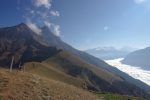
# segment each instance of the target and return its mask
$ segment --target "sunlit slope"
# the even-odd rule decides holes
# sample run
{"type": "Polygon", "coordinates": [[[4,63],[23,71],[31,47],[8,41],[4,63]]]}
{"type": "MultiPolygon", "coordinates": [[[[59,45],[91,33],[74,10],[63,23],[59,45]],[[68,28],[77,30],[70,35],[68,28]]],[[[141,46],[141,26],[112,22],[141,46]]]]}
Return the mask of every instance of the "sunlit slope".
{"type": "Polygon", "coordinates": [[[28,72],[39,75],[39,76],[44,77],[51,79],[57,80],[58,81],[62,81],[62,82],[74,85],[78,87],[82,87],[84,83],[81,79],[73,77],[68,75],[63,72],[62,72],[56,68],[58,66],[53,64],[54,63],[49,64],[45,63],[41,62],[43,63],[34,62],[30,62],[30,63],[25,64],[25,71],[28,72]]]}
{"type": "Polygon", "coordinates": [[[66,84],[59,81],[56,81],[44,78],[37,75],[26,73],[28,72],[17,71],[9,72],[8,70],[0,69],[0,99],[3,100],[100,100],[100,99],[91,93],[85,91],[81,89],[75,87],[71,85],[66,84]]]}
{"type": "Polygon", "coordinates": [[[85,88],[88,88],[83,86],[87,85],[85,86],[89,85],[93,85],[94,88],[94,85],[90,82],[94,79],[88,79],[91,78],[87,75],[85,74],[91,74],[96,76],[94,77],[99,77],[103,78],[101,80],[107,83],[106,86],[109,82],[112,83],[114,81],[124,81],[121,78],[104,70],[98,68],[85,62],[79,58],[70,54],[65,52],[62,52],[53,57],[48,59],[45,61],[41,63],[35,62],[26,63],[26,67],[25,70],[29,72],[31,72],[35,74],[49,78],[50,78],[61,81],[78,86],[85,88]]]}
{"type": "MultiPolygon", "coordinates": [[[[61,52],[56,55],[40,63],[31,62],[26,64],[26,71],[28,71],[32,73],[37,74],[43,77],[45,77],[56,80],[61,81],[65,83],[71,84],[75,86],[90,90],[106,92],[110,92],[122,94],[132,95],[137,96],[138,94],[139,96],[139,92],[142,93],[142,90],[141,90],[137,87],[134,85],[128,83],[122,78],[103,69],[95,67],[95,66],[88,63],[82,60],[76,56],[70,54],[70,53],[65,52],[61,52]]],[[[144,95],[145,94],[141,94],[140,95],[144,95]]]]}

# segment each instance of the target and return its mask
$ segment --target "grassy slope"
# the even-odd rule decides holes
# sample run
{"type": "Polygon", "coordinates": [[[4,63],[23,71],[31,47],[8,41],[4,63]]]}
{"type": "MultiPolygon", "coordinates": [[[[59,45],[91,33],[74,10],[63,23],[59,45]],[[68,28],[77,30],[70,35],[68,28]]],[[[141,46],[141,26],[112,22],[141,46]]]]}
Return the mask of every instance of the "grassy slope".
{"type": "Polygon", "coordinates": [[[71,85],[67,85],[67,84],[45,78],[40,77],[36,75],[27,73],[28,72],[17,71],[9,72],[8,70],[0,69],[0,97],[2,97],[1,100],[39,100],[99,100],[99,98],[91,93],[85,91],[81,89],[75,87],[71,85]]]}
{"type": "Polygon", "coordinates": [[[0,100],[40,100],[145,100],[134,97],[130,97],[116,94],[102,93],[104,94],[98,93],[94,93],[98,96],[94,96],[94,94],[88,92],[70,85],[57,81],[41,77],[40,77],[37,75],[21,71],[17,71],[9,72],[8,70],[4,69],[0,69],[0,100]]]}
{"type": "MultiPolygon", "coordinates": [[[[121,80],[120,78],[104,70],[101,70],[92,65],[89,64],[74,56],[64,52],[60,53],[60,54],[41,63],[37,62],[34,62],[26,63],[25,68],[25,72],[13,72],[11,73],[6,70],[1,70],[0,68],[0,98],[2,95],[3,100],[7,100],[11,99],[20,100],[21,97],[22,99],[23,100],[34,100],[32,99],[41,100],[48,100],[47,97],[51,96],[51,100],[59,100],[63,99],[68,100],[97,100],[98,98],[89,93],[75,87],[83,87],[85,82],[86,81],[82,79],[78,76],[74,77],[68,74],[65,69],[60,65],[63,64],[62,59],[66,59],[70,62],[78,66],[81,66],[91,70],[96,74],[103,77],[104,79],[108,81],[121,80]],[[19,91],[22,90],[21,92],[19,91]]],[[[102,100],[106,99],[107,100],[128,100],[129,98],[132,100],[142,100],[144,99],[139,99],[137,98],[125,96],[117,94],[110,94],[108,93],[104,94],[96,93],[102,100]]]]}
{"type": "MultiPolygon", "coordinates": [[[[59,66],[55,66],[57,65],[51,63],[51,65],[53,65],[53,67],[51,66],[50,66],[45,63],[40,63],[30,62],[32,63],[27,63],[29,64],[25,65],[29,67],[26,67],[31,69],[25,69],[32,73],[37,74],[41,76],[56,80],[64,82],[70,84],[80,87],[81,87],[83,83],[82,80],[74,78],[74,77],[69,76],[64,73],[59,71],[54,68],[53,69],[54,66],[57,67],[59,66]],[[36,68],[32,67],[35,66],[36,66],[36,68]]],[[[144,99],[140,99],[135,97],[131,97],[123,95],[116,94],[106,93],[93,93],[95,94],[103,100],[103,99],[110,100],[129,100],[127,99],[134,100],[146,100],[144,99]]]]}
{"type": "Polygon", "coordinates": [[[106,100],[146,100],[142,98],[128,96],[124,95],[115,94],[109,93],[95,93],[97,96],[102,97],[106,100]]]}
{"type": "Polygon", "coordinates": [[[25,71],[35,74],[39,75],[40,76],[44,77],[58,81],[61,81],[68,84],[74,85],[78,87],[83,87],[81,86],[85,83],[83,81],[77,78],[75,78],[66,74],[65,73],[60,71],[55,68],[58,66],[51,63],[52,64],[41,63],[35,62],[31,62],[29,63],[28,63],[25,65],[26,67],[25,71]]]}
{"type": "Polygon", "coordinates": [[[85,69],[91,70],[96,75],[100,77],[104,80],[108,81],[110,83],[117,80],[117,81],[121,81],[123,80],[119,77],[104,70],[98,68],[92,65],[91,65],[75,56],[71,55],[70,54],[65,52],[62,52],[57,55],[53,57],[48,59],[45,61],[41,63],[33,62],[28,63],[24,66],[26,66],[26,71],[42,76],[56,80],[57,80],[70,84],[74,85],[78,87],[82,87],[86,88],[85,83],[86,85],[85,81],[91,84],[90,80],[86,77],[88,76],[80,75],[75,76],[75,74],[78,74],[78,71],[81,71],[85,69]],[[73,67],[77,68],[78,69],[73,69],[73,67]],[[69,68],[69,72],[68,70],[69,68]],[[84,77],[81,77],[82,76],[84,77]]]}
{"type": "Polygon", "coordinates": [[[51,64],[56,67],[58,68],[56,69],[58,69],[67,73],[67,72],[63,66],[67,66],[69,68],[67,69],[74,67],[74,66],[80,69],[81,67],[81,69],[84,68],[91,70],[91,71],[105,80],[109,82],[112,82],[118,80],[118,81],[122,81],[123,80],[119,77],[109,72],[108,72],[105,70],[100,69],[95,66],[88,63],[84,61],[77,57],[65,52],[62,52],[60,53],[54,57],[49,59],[45,61],[45,63],[50,64],[51,64]]]}
{"type": "Polygon", "coordinates": [[[26,71],[36,74],[40,75],[40,76],[63,82],[69,84],[86,89],[87,88],[91,90],[93,90],[93,86],[95,88],[99,87],[103,92],[109,92],[116,93],[127,94],[131,95],[130,93],[135,93],[139,91],[138,89],[134,92],[134,87],[131,86],[133,85],[127,84],[120,78],[120,77],[105,70],[95,67],[95,66],[88,63],[77,57],[65,52],[60,52],[60,53],[40,63],[34,62],[27,63],[25,66],[26,66],[26,71]],[[115,83],[116,81],[121,83],[115,83]]]}

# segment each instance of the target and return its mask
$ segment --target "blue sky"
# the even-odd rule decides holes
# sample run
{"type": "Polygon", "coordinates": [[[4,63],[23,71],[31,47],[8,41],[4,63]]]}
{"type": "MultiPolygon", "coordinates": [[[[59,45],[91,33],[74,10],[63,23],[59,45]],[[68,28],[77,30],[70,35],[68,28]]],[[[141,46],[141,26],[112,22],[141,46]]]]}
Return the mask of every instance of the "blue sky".
{"type": "Polygon", "coordinates": [[[142,48],[150,46],[150,38],[149,40],[150,34],[150,0],[51,0],[13,0],[0,0],[0,27],[14,25],[23,22],[33,22],[37,25],[41,25],[45,24],[47,25],[51,24],[51,26],[56,33],[66,42],[80,50],[104,46],[113,46],[117,48],[128,46],[136,48],[142,48]],[[34,11],[39,12],[40,16],[39,18],[37,14],[33,15],[34,11]],[[41,15],[46,15],[49,17],[44,17],[41,15]]]}

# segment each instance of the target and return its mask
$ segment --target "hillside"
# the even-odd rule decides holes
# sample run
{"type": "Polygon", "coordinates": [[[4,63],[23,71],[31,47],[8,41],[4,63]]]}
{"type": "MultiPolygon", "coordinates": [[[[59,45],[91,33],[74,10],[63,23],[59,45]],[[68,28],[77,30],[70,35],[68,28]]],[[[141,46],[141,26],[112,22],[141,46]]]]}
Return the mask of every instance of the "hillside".
{"type": "Polygon", "coordinates": [[[124,95],[115,94],[109,93],[96,93],[97,96],[102,97],[106,100],[146,100],[146,99],[135,97],[124,95]]]}
{"type": "Polygon", "coordinates": [[[43,76],[50,78],[57,79],[55,80],[60,80],[64,82],[71,82],[71,84],[73,84],[77,86],[81,86],[85,85],[87,87],[83,87],[85,88],[89,87],[89,89],[91,88],[98,90],[103,88],[97,86],[103,85],[107,86],[103,89],[107,91],[108,91],[106,87],[109,87],[109,84],[114,82],[117,81],[123,81],[121,78],[111,73],[104,70],[102,70],[81,60],[81,59],[70,54],[65,52],[61,52],[55,56],[50,58],[45,61],[44,61],[41,63],[34,62],[28,63],[24,66],[28,66],[26,68],[27,71],[43,76]],[[92,84],[92,81],[96,81],[100,80],[101,80],[101,84],[98,85],[96,82],[95,83],[93,82],[92,84]],[[96,80],[90,79],[91,77],[91,75],[96,78],[97,77],[98,79],[96,80]],[[73,81],[76,80],[75,82],[73,81]]]}
{"type": "Polygon", "coordinates": [[[62,82],[51,79],[45,78],[38,75],[33,74],[23,71],[13,70],[11,73],[9,70],[0,68],[0,100],[20,100],[21,97],[21,100],[129,100],[127,99],[136,100],[146,100],[141,98],[136,97],[132,97],[124,95],[115,94],[105,93],[91,93],[82,89],[75,87],[72,85],[67,84],[62,82]]]}
{"type": "Polygon", "coordinates": [[[3,28],[0,29],[0,49],[1,47],[0,54],[0,65],[3,67],[8,68],[10,65],[13,56],[15,58],[14,61],[13,68],[14,68],[18,69],[20,65],[25,66],[25,70],[32,73],[37,74],[40,76],[59,81],[85,89],[94,91],[103,92],[108,92],[129,95],[138,96],[142,97],[149,98],[149,94],[144,90],[149,90],[150,87],[146,85],[140,81],[136,80],[124,73],[112,67],[101,60],[84,52],[75,49],[64,42],[58,37],[56,36],[46,27],[41,28],[42,32],[41,36],[37,34],[32,31],[27,25],[22,23],[16,26],[11,27],[3,28]]]}
{"type": "MultiPolygon", "coordinates": [[[[92,65],[88,64],[77,57],[76,57],[65,52],[60,52],[60,53],[53,57],[48,59],[45,61],[41,63],[33,62],[28,63],[24,66],[26,66],[26,71],[45,77],[50,78],[64,82],[68,84],[71,84],[75,86],[89,90],[95,91],[108,92],[123,94],[128,94],[129,96],[131,92],[132,95],[132,91],[134,91],[136,97],[137,95],[140,90],[142,94],[142,90],[137,87],[133,86],[135,85],[130,84],[121,78],[105,70],[100,69],[92,65]]],[[[144,93],[143,96],[145,95],[146,96],[144,93]]]]}
{"type": "Polygon", "coordinates": [[[54,46],[55,47],[58,49],[60,49],[73,55],[76,56],[81,59],[85,62],[91,65],[93,65],[103,70],[105,70],[109,72],[119,76],[126,80],[127,81],[147,91],[150,91],[150,86],[149,86],[146,84],[140,81],[133,78],[125,73],[124,73],[121,71],[109,65],[102,60],[95,57],[85,52],[81,51],[78,50],[72,47],[63,41],[58,37],[53,34],[52,33],[47,27],[43,27],[42,30],[43,30],[43,34],[40,38],[36,38],[34,39],[40,42],[40,40],[42,44],[44,42],[48,43],[46,44],[52,47],[54,46]],[[42,37],[44,38],[41,38],[42,37]]]}
{"type": "Polygon", "coordinates": [[[66,84],[58,81],[56,81],[49,79],[43,78],[33,74],[25,73],[27,72],[17,71],[9,72],[9,71],[4,69],[0,69],[0,98],[1,98],[0,100],[38,100],[103,100],[95,96],[91,93],[85,91],[81,89],[75,87],[71,85],[66,84]]]}
{"type": "Polygon", "coordinates": [[[149,63],[150,55],[150,47],[144,49],[138,50],[127,55],[123,61],[122,62],[122,63],[131,65],[135,66],[140,67],[143,69],[150,70],[150,61],[149,63]]]}

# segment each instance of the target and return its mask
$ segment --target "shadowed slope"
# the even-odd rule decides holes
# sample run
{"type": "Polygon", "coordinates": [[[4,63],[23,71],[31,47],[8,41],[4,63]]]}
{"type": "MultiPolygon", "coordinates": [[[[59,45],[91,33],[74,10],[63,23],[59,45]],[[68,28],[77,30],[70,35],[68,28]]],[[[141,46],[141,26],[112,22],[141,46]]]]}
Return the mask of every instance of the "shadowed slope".
{"type": "Polygon", "coordinates": [[[53,55],[54,55],[61,51],[55,48],[56,47],[47,46],[45,42],[45,44],[35,40],[34,38],[39,37],[41,36],[39,36],[30,29],[24,24],[20,24],[20,25],[12,27],[4,28],[0,29],[0,66],[6,66],[6,67],[10,66],[11,60],[13,56],[14,58],[14,65],[15,67],[19,66],[19,63],[24,64],[25,62],[34,61],[42,61],[53,55]]]}

